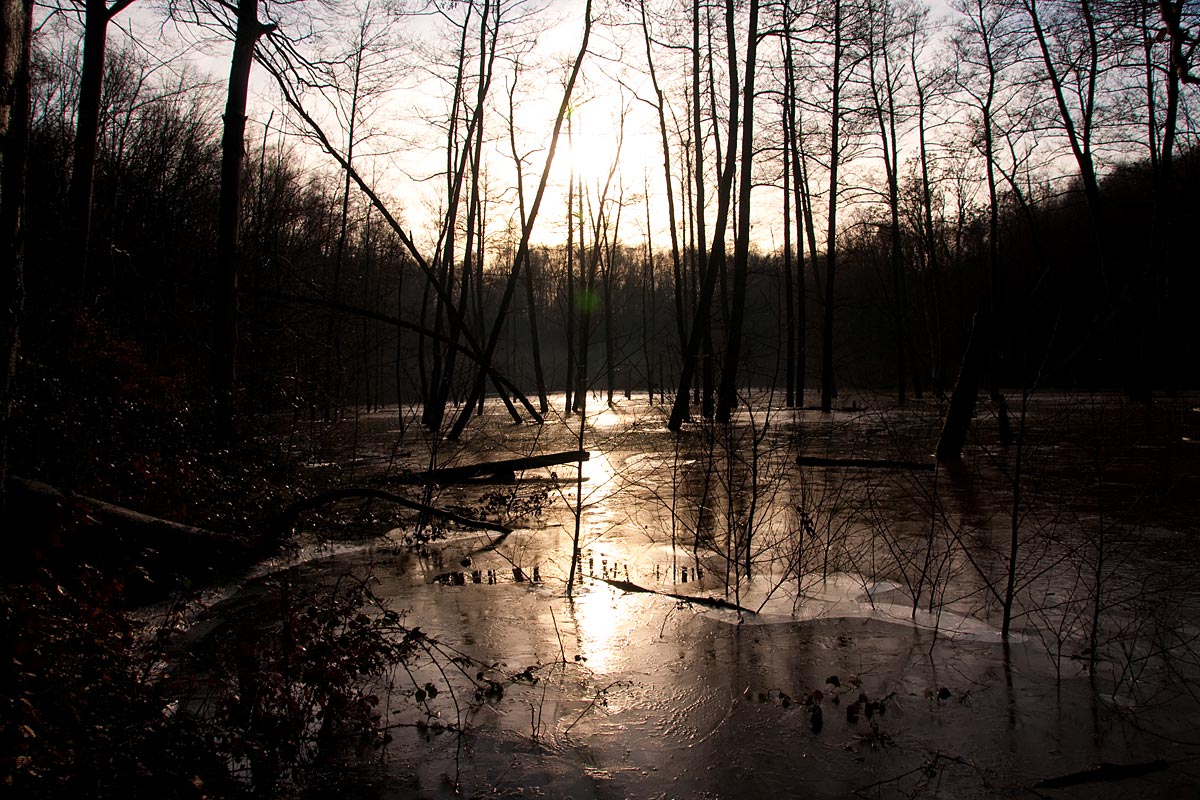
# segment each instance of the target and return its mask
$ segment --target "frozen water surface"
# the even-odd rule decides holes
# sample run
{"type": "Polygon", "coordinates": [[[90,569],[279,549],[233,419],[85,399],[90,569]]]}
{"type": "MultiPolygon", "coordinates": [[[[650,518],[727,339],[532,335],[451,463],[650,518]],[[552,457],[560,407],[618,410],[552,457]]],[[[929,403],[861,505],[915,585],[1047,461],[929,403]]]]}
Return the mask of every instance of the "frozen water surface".
{"type": "MultiPolygon", "coordinates": [[[[1194,732],[1198,590],[1195,530],[1200,450],[1187,441],[1200,431],[1194,398],[1147,410],[1107,396],[1039,396],[1029,399],[1021,450],[996,443],[991,408],[982,407],[963,465],[955,469],[798,467],[796,455],[929,463],[939,424],[936,404],[874,410],[871,396],[832,416],[755,406],[726,429],[691,427],[679,438],[667,432],[658,407],[627,400],[589,412],[580,498],[573,464],[521,475],[516,483],[435,488],[433,504],[480,509],[489,493],[518,502],[545,488],[550,501],[540,515],[522,517],[512,535],[452,531],[447,539],[417,546],[404,542],[408,524],[371,543],[319,554],[290,569],[307,581],[348,573],[374,577],[376,594],[441,644],[469,656],[505,683],[504,696],[475,698],[475,675],[425,661],[396,672],[385,694],[392,743],[360,766],[364,797],[513,797],[1196,797],[1200,783],[1200,736],[1194,732]],[[1016,544],[1012,637],[1004,645],[1000,631],[1015,513],[1016,544]],[[580,547],[572,596],[566,594],[577,515],[580,547]],[[423,708],[410,695],[427,681],[441,689],[423,708]],[[1079,774],[1108,763],[1130,768],[1079,774]]],[[[393,413],[360,417],[352,454],[313,442],[314,459],[354,465],[361,478],[577,447],[577,419],[516,427],[493,409],[457,444],[439,444],[436,456],[412,429],[398,447],[393,413]]],[[[223,613],[234,614],[253,580],[230,595],[223,613]]]]}

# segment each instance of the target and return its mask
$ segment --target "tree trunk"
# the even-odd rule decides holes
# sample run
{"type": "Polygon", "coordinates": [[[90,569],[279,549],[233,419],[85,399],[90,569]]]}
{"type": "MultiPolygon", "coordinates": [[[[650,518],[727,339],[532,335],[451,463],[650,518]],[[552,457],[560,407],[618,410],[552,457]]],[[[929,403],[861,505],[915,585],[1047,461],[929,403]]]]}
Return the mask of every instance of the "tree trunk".
{"type": "Polygon", "coordinates": [[[212,364],[212,381],[219,437],[232,442],[237,360],[237,306],[241,186],[248,85],[256,41],[268,29],[258,21],[258,0],[239,0],[235,38],[224,118],[217,231],[214,306],[214,342],[212,364]]]}
{"type": "MultiPolygon", "coordinates": [[[[339,229],[334,262],[333,279],[330,288],[330,296],[336,303],[338,299],[348,231],[351,181],[351,168],[353,164],[365,31],[365,21],[360,30],[352,82],[347,137],[347,150],[339,218],[339,229]]],[[[330,314],[327,320],[325,335],[326,354],[323,420],[329,423],[335,411],[340,415],[343,404],[344,379],[342,373],[340,338],[334,315],[330,314]]]]}
{"type": "MultiPolygon", "coordinates": [[[[448,311],[456,319],[465,312],[464,295],[460,295],[459,303],[454,305],[452,279],[461,188],[473,135],[470,126],[466,135],[466,143],[460,148],[458,143],[460,110],[467,59],[466,46],[474,4],[467,4],[458,45],[454,87],[451,98],[449,119],[447,125],[446,160],[446,210],[438,249],[435,254],[435,267],[439,284],[445,289],[439,293],[434,315],[434,333],[440,336],[443,328],[443,315],[448,311]]],[[[441,348],[435,347],[432,352],[429,380],[422,413],[422,424],[435,431],[441,427],[447,400],[443,395],[443,353],[441,348]]]]}
{"type": "MultiPolygon", "coordinates": [[[[480,202],[479,192],[485,103],[489,91],[496,51],[495,45],[499,27],[499,18],[493,20],[490,41],[488,23],[491,8],[490,1],[483,4],[479,33],[479,61],[476,96],[461,151],[455,153],[457,112],[453,109],[448,144],[448,163],[454,163],[455,154],[458,162],[448,177],[450,204],[445,220],[443,259],[448,277],[453,274],[458,216],[463,183],[470,174],[471,188],[467,203],[467,216],[458,307],[450,309],[450,343],[455,345],[462,335],[471,296],[474,260],[473,243],[476,232],[480,202]]],[[[456,364],[455,350],[452,345],[441,358],[441,369],[431,407],[427,414],[427,427],[436,431],[441,425],[452,388],[456,364]]],[[[465,46],[470,10],[468,6],[468,20],[464,21],[454,96],[456,103],[461,96],[462,76],[465,69],[465,46]]],[[[482,318],[477,312],[475,321],[482,326],[482,318]]],[[[478,294],[482,287],[478,285],[474,288],[478,294]]],[[[476,380],[483,382],[482,374],[476,380]]]]}
{"type": "MultiPolygon", "coordinates": [[[[576,301],[576,295],[574,281],[574,235],[575,225],[574,204],[575,184],[573,170],[569,175],[567,213],[567,224],[568,236],[566,258],[566,296],[565,330],[567,366],[565,386],[565,396],[564,413],[570,415],[574,408],[573,390],[576,367],[575,337],[574,333],[576,301]]],[[[568,120],[568,141],[572,141],[570,122],[568,120]]]]}
{"type": "MultiPolygon", "coordinates": [[[[737,369],[740,360],[748,267],[753,155],[754,157],[753,127],[756,59],[758,32],[759,0],[750,0],[745,77],[743,90],[742,141],[739,190],[738,230],[735,244],[734,279],[731,312],[717,413],[717,422],[727,423],[737,403],[737,369]]],[[[731,27],[729,32],[731,69],[736,73],[733,62],[734,34],[731,27]]],[[[731,128],[731,137],[736,132],[731,128]]]]}
{"type": "MultiPolygon", "coordinates": [[[[694,159],[695,212],[694,269],[692,275],[692,290],[689,294],[695,304],[694,309],[707,308],[707,304],[701,306],[700,298],[704,292],[702,287],[709,273],[708,262],[708,244],[706,228],[706,189],[704,169],[705,160],[700,87],[701,83],[700,62],[700,17],[703,6],[700,0],[693,1],[692,83],[692,128],[694,159]]],[[[684,406],[682,410],[683,416],[687,414],[687,392],[691,392],[692,376],[696,368],[694,346],[690,334],[682,352],[682,376],[677,390],[676,407],[682,395],[684,406]]],[[[706,354],[711,354],[711,334],[706,313],[703,322],[695,312],[692,319],[693,333],[698,323],[702,328],[706,354]]],[[[706,368],[712,361],[706,357],[706,368]]],[[[705,386],[710,385],[711,381],[706,381],[705,386]]],[[[672,417],[677,413],[673,408],[672,417]]]]}
{"type": "MultiPolygon", "coordinates": [[[[520,265],[528,249],[530,236],[538,215],[553,162],[563,122],[569,108],[574,86],[584,58],[587,53],[591,30],[592,18],[591,0],[586,1],[583,38],[564,91],[551,136],[549,150],[528,219],[524,228],[513,268],[497,311],[497,317],[488,340],[481,354],[482,369],[490,367],[513,293],[520,265]]],[[[472,394],[456,420],[449,434],[449,438],[456,439],[466,427],[472,407],[482,392],[481,381],[477,381],[472,394]]]]}
{"type": "MultiPolygon", "coordinates": [[[[669,143],[664,108],[663,93],[659,85],[651,47],[651,39],[647,17],[645,0],[640,0],[639,6],[643,36],[650,79],[655,93],[655,106],[658,118],[664,171],[664,187],[667,201],[668,221],[671,240],[671,251],[675,290],[674,295],[676,307],[677,329],[680,347],[686,346],[686,332],[683,307],[681,254],[678,239],[669,143]]],[[[648,372],[647,379],[648,384],[652,383],[652,379],[648,372]]]]}
{"type": "Polygon", "coordinates": [[[79,272],[78,303],[86,302],[88,290],[91,223],[95,166],[98,146],[99,127],[106,60],[107,24],[133,1],[119,0],[110,8],[105,0],[84,0],[84,37],[71,178],[69,182],[67,212],[73,226],[71,258],[75,259],[79,272]]]}
{"type": "MultiPolygon", "coordinates": [[[[692,328],[684,355],[680,379],[668,424],[668,429],[677,433],[688,415],[687,389],[693,377],[702,341],[705,346],[703,367],[704,389],[702,412],[706,417],[712,415],[713,393],[711,319],[712,302],[718,275],[724,272],[726,258],[725,242],[732,188],[737,141],[738,117],[738,97],[735,52],[730,50],[730,114],[726,156],[720,168],[720,179],[718,185],[718,208],[711,251],[702,272],[700,293],[695,310],[692,328]]],[[[727,25],[732,27],[732,7],[727,1],[727,25]]],[[[702,172],[697,170],[697,190],[700,195],[703,179],[702,172]]],[[[696,118],[696,131],[700,133],[699,110],[697,105],[696,118]]],[[[698,206],[698,222],[703,216],[703,206],[698,206]]],[[[693,86],[693,97],[698,100],[698,86],[693,86]]],[[[698,140],[697,154],[699,159],[701,146],[698,140]]]]}
{"type": "MultiPolygon", "coordinates": [[[[31,85],[32,0],[4,0],[0,7],[0,515],[5,512],[7,505],[7,450],[24,304],[24,219],[31,85]]],[[[13,536],[17,532],[9,530],[6,536],[13,536]]]]}
{"type": "MultiPolygon", "coordinates": [[[[807,366],[807,294],[804,267],[804,213],[807,191],[800,138],[799,123],[796,113],[797,92],[795,68],[793,55],[790,12],[785,11],[785,32],[784,36],[785,60],[785,151],[791,154],[793,207],[795,216],[796,266],[796,315],[797,345],[794,357],[795,406],[803,408],[807,366]]],[[[810,257],[815,258],[815,249],[810,247],[810,257]]],[[[815,234],[810,228],[810,233],[815,243],[815,234]]],[[[785,179],[785,193],[788,191],[785,179]]]]}
{"type": "Polygon", "coordinates": [[[820,408],[823,413],[829,413],[832,409],[832,401],[835,393],[833,351],[834,321],[834,288],[836,272],[836,223],[841,110],[842,12],[842,0],[834,0],[834,44],[831,130],[829,191],[827,225],[825,292],[822,326],[823,338],[822,347],[821,401],[820,408]]]}
{"type": "MultiPolygon", "coordinates": [[[[795,299],[793,293],[791,223],[791,129],[788,121],[791,98],[790,62],[785,44],[785,78],[782,127],[784,132],[783,153],[783,243],[782,266],[784,290],[785,326],[785,404],[788,409],[796,406],[795,388],[796,380],[795,369],[796,365],[795,354],[796,335],[795,314],[795,299]]],[[[790,35],[790,29],[785,21],[785,37],[790,35]]]]}

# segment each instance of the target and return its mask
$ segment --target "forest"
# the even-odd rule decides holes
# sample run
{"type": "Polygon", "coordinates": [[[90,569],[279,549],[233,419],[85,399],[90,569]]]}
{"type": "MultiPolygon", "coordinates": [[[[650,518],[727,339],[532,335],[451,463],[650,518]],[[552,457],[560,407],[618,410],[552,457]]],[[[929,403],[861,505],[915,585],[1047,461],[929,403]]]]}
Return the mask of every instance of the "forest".
{"type": "MultiPolygon", "coordinates": [[[[952,616],[984,640],[1026,646],[1059,687],[1072,664],[1086,664],[1088,703],[1152,684],[1172,703],[1195,703],[1194,582],[1173,567],[1200,563],[1190,521],[1200,480],[1200,348],[1189,318],[1200,289],[1192,225],[1200,218],[1200,4],[1188,0],[251,0],[0,0],[0,307],[0,523],[4,529],[2,757],[5,783],[21,796],[306,796],[398,780],[413,797],[516,790],[489,770],[514,755],[507,738],[467,767],[443,753],[440,777],[421,776],[422,746],[395,747],[390,726],[477,736],[485,708],[528,703],[521,748],[591,734],[635,666],[606,663],[587,605],[612,594],[685,637],[670,604],[737,622],[790,606],[765,660],[824,630],[805,615],[805,601],[896,606],[921,635],[952,616]],[[431,593],[473,584],[556,595],[520,598],[539,633],[479,634],[472,654],[431,593]],[[499,535],[480,549],[459,542],[465,530],[499,535]],[[534,667],[497,666],[527,646],[534,667]]],[[[881,712],[905,682],[868,687],[861,668],[845,725],[870,718],[869,750],[903,752],[860,786],[818,779],[817,796],[919,794],[971,761],[893,741],[881,712]]],[[[1142,791],[1193,786],[1200,776],[1138,746],[1094,755],[1117,774],[1063,771],[1064,786],[1168,774],[1142,791]]],[[[825,686],[744,690],[780,714],[804,707],[804,736],[818,736],[851,668],[843,663],[825,686]]],[[[989,796],[994,783],[1033,785],[1032,776],[975,765],[945,796],[989,796]]],[[[746,797],[782,786],[716,783],[685,790],[746,797]]],[[[925,697],[934,716],[953,693],[930,678],[925,697]]],[[[560,753],[559,779],[586,782],[577,763],[560,753]]],[[[618,796],[654,795],[652,783],[612,784],[618,796]]],[[[1137,720],[1167,740],[1177,732],[1148,712],[1137,720]]],[[[710,672],[758,678],[718,656],[710,672]]]]}

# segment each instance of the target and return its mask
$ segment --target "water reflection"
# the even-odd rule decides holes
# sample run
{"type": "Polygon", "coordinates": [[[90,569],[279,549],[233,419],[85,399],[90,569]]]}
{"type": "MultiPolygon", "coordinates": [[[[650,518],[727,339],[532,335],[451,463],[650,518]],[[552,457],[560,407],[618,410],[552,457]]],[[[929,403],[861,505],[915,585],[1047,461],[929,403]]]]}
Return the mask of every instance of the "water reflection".
{"type": "MultiPolygon", "coordinates": [[[[534,685],[514,684],[494,714],[507,735],[475,738],[466,763],[480,776],[467,794],[554,784],[558,796],[794,796],[802,784],[808,796],[843,797],[884,780],[898,797],[914,787],[893,780],[895,775],[926,776],[922,764],[935,749],[969,757],[981,773],[956,763],[945,769],[948,797],[992,797],[992,776],[1005,789],[1101,760],[1132,761],[1155,756],[1113,738],[1091,744],[1094,733],[1119,723],[1071,668],[1056,671],[1039,638],[1013,639],[1013,657],[1003,654],[989,620],[992,563],[1006,564],[1011,488],[1002,456],[965,460],[966,474],[798,468],[797,451],[834,458],[877,455],[901,433],[918,448],[937,436],[919,427],[937,415],[804,416],[802,425],[772,425],[755,468],[753,441],[693,426],[676,439],[646,421],[651,410],[625,402],[612,409],[597,403],[588,416],[580,498],[572,466],[559,472],[561,494],[542,519],[462,564],[463,543],[429,556],[419,580],[385,579],[380,591],[425,629],[512,673],[530,664],[557,665],[561,652],[570,665],[534,685]],[[726,595],[765,612],[732,626],[732,615],[700,614],[671,598],[622,591],[600,581],[606,578],[682,595],[726,595]],[[569,747],[528,746],[530,710],[571,730],[569,747]],[[860,690],[874,700],[896,694],[898,711],[881,721],[857,720],[845,710],[860,690]],[[583,516],[575,598],[563,598],[576,510],[583,516]],[[824,729],[817,734],[798,698],[813,696],[824,691],[824,729]],[[726,567],[753,547],[753,578],[726,567]],[[829,690],[831,677],[862,683],[850,694],[829,690]],[[598,774],[611,790],[597,791],[598,774]],[[425,585],[438,573],[444,585],[425,585]]],[[[1025,467],[1047,481],[1040,495],[1027,491],[1029,531],[1022,555],[1023,597],[1042,598],[1045,588],[1084,604],[1092,595],[1070,593],[1077,570],[1060,567],[1058,559],[1085,558],[1099,539],[1078,521],[1096,508],[1084,469],[1096,426],[1069,430],[1058,416],[1052,421],[1079,458],[1027,446],[1025,467]]],[[[1170,558],[1190,568],[1196,556],[1172,524],[1133,537],[1098,523],[1110,558],[1137,586],[1110,581],[1103,596],[1128,604],[1156,594],[1139,584],[1159,582],[1184,601],[1179,616],[1188,620],[1192,583],[1158,568],[1170,558]]],[[[578,417],[522,447],[561,451],[577,447],[578,417]]],[[[444,761],[420,773],[426,790],[456,766],[444,761]]],[[[1138,719],[1166,729],[1187,724],[1192,705],[1168,719],[1138,719]]],[[[419,770],[433,759],[424,741],[411,755],[419,770]]],[[[1180,519],[1194,520],[1194,499],[1178,500],[1180,519]]],[[[1102,484],[1108,492],[1119,486],[1111,466],[1102,484]]],[[[476,502],[473,488],[457,490],[465,503],[476,502]]],[[[510,435],[506,416],[490,429],[510,435]]]]}
{"type": "Polygon", "coordinates": [[[589,424],[595,429],[600,430],[612,430],[624,425],[625,421],[622,416],[615,407],[602,407],[593,419],[591,419],[589,424]]]}
{"type": "Polygon", "coordinates": [[[591,582],[584,590],[577,593],[569,605],[569,613],[575,629],[579,654],[587,659],[585,663],[591,669],[598,672],[608,672],[619,668],[619,652],[628,642],[628,630],[635,622],[628,614],[633,604],[621,602],[620,593],[606,585],[591,582]]]}
{"type": "Polygon", "coordinates": [[[584,482],[583,498],[584,506],[597,503],[607,499],[614,494],[615,488],[616,471],[606,452],[593,450],[588,461],[582,462],[584,482]]]}

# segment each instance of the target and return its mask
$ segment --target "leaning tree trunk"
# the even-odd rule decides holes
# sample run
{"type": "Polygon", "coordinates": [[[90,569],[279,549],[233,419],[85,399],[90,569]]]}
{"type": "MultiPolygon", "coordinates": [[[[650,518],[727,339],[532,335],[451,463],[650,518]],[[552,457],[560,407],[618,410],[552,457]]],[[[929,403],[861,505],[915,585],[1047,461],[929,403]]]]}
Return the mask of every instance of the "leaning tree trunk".
{"type": "MultiPolygon", "coordinates": [[[[573,91],[584,58],[588,51],[592,22],[591,0],[587,0],[585,8],[584,30],[581,45],[573,64],[561,101],[553,129],[545,164],[522,235],[517,254],[498,307],[496,319],[481,354],[481,372],[490,368],[520,272],[520,266],[528,249],[533,226],[536,222],[552,166],[563,122],[569,110],[573,91]]],[[[473,390],[448,435],[449,439],[458,439],[470,418],[471,409],[482,393],[482,381],[476,381],[473,390]]],[[[534,413],[535,419],[541,420],[540,415],[534,413]]]]}
{"type": "Polygon", "coordinates": [[[983,363],[988,352],[992,336],[985,313],[976,314],[967,347],[952,395],[936,449],[937,461],[957,461],[960,457],[975,409],[983,363]]]}
{"type": "MultiPolygon", "coordinates": [[[[700,277],[701,287],[683,360],[676,396],[668,423],[668,430],[678,432],[688,415],[688,388],[695,373],[696,360],[701,357],[700,346],[704,342],[704,397],[701,411],[706,417],[712,414],[713,392],[711,330],[711,313],[717,276],[724,273],[726,260],[725,243],[735,164],[739,108],[735,55],[731,49],[730,54],[731,69],[727,150],[723,164],[719,164],[718,200],[713,242],[706,263],[702,263],[700,277]]],[[[698,193],[702,190],[703,175],[697,171],[697,223],[703,218],[704,210],[698,193]]],[[[694,83],[692,96],[697,104],[695,115],[699,119],[698,90],[694,83]]],[[[698,161],[703,148],[698,139],[697,146],[698,161]]],[[[727,6],[727,25],[732,25],[732,18],[727,6]]],[[[698,37],[694,35],[693,45],[698,46],[698,37]]]]}
{"type": "MultiPolygon", "coordinates": [[[[737,403],[737,372],[742,340],[748,266],[753,154],[753,122],[759,0],[750,0],[746,61],[746,73],[743,97],[742,143],[739,188],[738,230],[735,244],[734,281],[730,323],[717,412],[717,422],[728,422],[737,403]]],[[[733,29],[729,33],[731,55],[733,46],[733,29]]]]}

